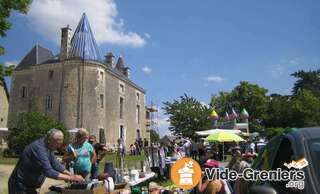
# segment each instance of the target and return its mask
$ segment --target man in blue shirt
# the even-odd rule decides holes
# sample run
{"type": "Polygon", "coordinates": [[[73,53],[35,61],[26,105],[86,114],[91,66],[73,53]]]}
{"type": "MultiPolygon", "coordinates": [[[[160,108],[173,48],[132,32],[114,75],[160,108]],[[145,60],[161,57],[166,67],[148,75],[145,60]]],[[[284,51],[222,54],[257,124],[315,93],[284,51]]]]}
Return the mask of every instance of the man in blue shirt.
{"type": "Polygon", "coordinates": [[[52,129],[47,133],[46,137],[36,140],[27,146],[26,147],[21,155],[19,160],[9,179],[8,186],[9,190],[9,194],[36,194],[38,187],[39,189],[47,177],[60,180],[73,181],[85,181],[82,177],[78,175],[73,175],[68,172],[64,167],[56,158],[53,152],[61,146],[63,142],[63,134],[60,130],[52,129]]]}

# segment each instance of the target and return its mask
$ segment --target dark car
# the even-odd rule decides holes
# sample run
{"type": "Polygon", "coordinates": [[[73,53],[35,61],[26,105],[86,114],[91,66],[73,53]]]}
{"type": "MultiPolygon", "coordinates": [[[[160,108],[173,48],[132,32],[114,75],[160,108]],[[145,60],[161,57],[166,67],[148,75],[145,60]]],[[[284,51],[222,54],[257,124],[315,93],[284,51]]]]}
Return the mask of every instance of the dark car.
{"type": "Polygon", "coordinates": [[[264,182],[261,181],[249,182],[249,185],[247,193],[262,193],[259,191],[265,190],[266,188],[275,190],[279,194],[320,194],[320,127],[315,127],[313,128],[287,129],[285,133],[274,138],[267,144],[251,167],[256,170],[275,170],[279,168],[290,171],[297,169],[292,168],[289,170],[283,163],[289,163],[293,160],[297,160],[304,158],[308,161],[309,165],[302,169],[305,172],[304,189],[300,190],[295,188],[286,188],[287,181],[273,181],[269,180],[264,182]],[[252,192],[252,188],[260,188],[258,191],[252,192]]]}

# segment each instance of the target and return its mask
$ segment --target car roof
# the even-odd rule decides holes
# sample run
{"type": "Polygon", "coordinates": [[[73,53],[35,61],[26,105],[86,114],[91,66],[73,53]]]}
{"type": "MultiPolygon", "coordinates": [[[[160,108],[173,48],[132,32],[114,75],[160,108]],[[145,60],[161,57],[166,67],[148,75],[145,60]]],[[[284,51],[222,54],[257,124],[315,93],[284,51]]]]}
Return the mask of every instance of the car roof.
{"type": "Polygon", "coordinates": [[[320,138],[320,127],[311,127],[307,128],[300,128],[296,130],[291,133],[287,134],[290,135],[292,135],[296,137],[298,136],[302,136],[308,140],[316,138],[320,138]]]}

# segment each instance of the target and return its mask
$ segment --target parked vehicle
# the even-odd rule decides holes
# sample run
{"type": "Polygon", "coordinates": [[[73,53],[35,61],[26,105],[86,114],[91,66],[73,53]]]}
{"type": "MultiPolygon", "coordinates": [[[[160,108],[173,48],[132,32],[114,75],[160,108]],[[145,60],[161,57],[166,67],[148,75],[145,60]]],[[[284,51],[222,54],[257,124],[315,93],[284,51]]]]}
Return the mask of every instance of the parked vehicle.
{"type": "MultiPolygon", "coordinates": [[[[289,170],[283,163],[289,163],[293,160],[297,160],[304,158],[308,161],[309,165],[302,169],[305,172],[304,189],[300,190],[295,188],[287,188],[286,185],[289,181],[275,181],[269,180],[265,182],[260,181],[250,182],[246,192],[249,194],[251,189],[255,188],[255,192],[250,193],[255,193],[267,189],[273,189],[279,194],[316,194],[320,193],[320,131],[320,127],[315,127],[313,128],[287,129],[285,133],[274,138],[267,144],[253,164],[251,168],[258,170],[275,170],[279,168],[285,170],[289,170]],[[261,185],[258,188],[257,185],[261,185]]],[[[289,171],[297,169],[292,168],[289,171]]]]}

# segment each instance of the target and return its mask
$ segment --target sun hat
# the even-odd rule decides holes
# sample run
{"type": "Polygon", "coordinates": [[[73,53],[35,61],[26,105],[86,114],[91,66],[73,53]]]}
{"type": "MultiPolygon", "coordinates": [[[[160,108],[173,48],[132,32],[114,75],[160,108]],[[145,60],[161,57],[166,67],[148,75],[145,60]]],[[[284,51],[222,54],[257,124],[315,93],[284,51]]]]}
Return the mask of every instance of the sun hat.
{"type": "Polygon", "coordinates": [[[204,167],[217,168],[219,167],[219,162],[213,159],[208,159],[203,165],[204,167]]]}
{"type": "Polygon", "coordinates": [[[150,182],[149,185],[149,190],[150,192],[156,190],[163,188],[160,186],[155,182],[150,182]]]}

